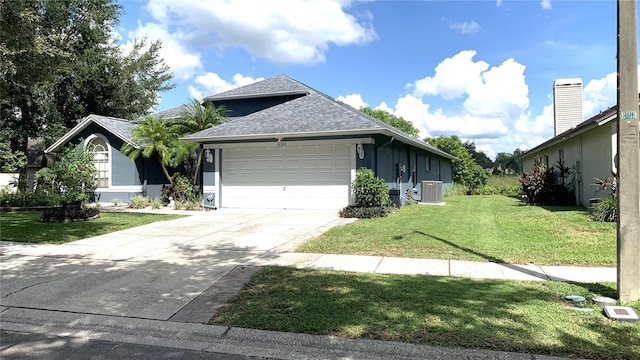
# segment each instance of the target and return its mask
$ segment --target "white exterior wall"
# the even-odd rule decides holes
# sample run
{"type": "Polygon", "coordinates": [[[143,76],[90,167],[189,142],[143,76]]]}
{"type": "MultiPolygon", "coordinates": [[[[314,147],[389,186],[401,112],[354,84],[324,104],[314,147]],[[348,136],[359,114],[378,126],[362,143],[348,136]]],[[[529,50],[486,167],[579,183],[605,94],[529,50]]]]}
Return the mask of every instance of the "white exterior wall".
{"type": "Polygon", "coordinates": [[[582,197],[582,205],[589,206],[589,199],[596,197],[606,197],[609,195],[608,191],[602,191],[595,195],[596,188],[593,184],[595,183],[595,177],[601,178],[605,178],[611,175],[613,160],[617,153],[615,143],[612,144],[612,127],[616,130],[616,122],[613,122],[583,134],[583,157],[585,161],[583,176],[585,187],[585,191],[582,197]]]}
{"type": "Polygon", "coordinates": [[[540,155],[544,159],[545,155],[549,157],[549,166],[555,166],[559,156],[559,150],[563,149],[566,164],[573,170],[568,180],[576,196],[576,204],[589,207],[589,199],[596,197],[607,197],[609,192],[603,191],[595,195],[596,188],[593,184],[595,183],[595,177],[603,178],[611,175],[611,170],[614,165],[614,158],[616,154],[616,122],[612,121],[604,125],[590,130],[572,138],[557,143],[523,158],[523,168],[525,172],[532,172],[535,156],[540,155]]]}

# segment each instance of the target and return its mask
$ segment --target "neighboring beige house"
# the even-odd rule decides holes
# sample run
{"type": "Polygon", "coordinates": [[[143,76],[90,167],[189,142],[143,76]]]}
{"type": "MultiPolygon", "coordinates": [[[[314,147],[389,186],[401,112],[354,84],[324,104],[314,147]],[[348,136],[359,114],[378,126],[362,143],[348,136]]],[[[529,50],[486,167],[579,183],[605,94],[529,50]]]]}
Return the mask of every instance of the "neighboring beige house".
{"type": "Polygon", "coordinates": [[[564,160],[567,166],[572,169],[568,179],[568,185],[574,191],[577,204],[588,207],[590,198],[608,196],[608,192],[602,191],[596,195],[595,177],[604,178],[611,176],[612,170],[616,172],[617,140],[617,106],[614,106],[584,121],[557,135],[545,142],[526,152],[522,156],[524,172],[532,172],[535,156],[541,156],[543,163],[548,166],[555,166],[558,160],[564,160]]]}

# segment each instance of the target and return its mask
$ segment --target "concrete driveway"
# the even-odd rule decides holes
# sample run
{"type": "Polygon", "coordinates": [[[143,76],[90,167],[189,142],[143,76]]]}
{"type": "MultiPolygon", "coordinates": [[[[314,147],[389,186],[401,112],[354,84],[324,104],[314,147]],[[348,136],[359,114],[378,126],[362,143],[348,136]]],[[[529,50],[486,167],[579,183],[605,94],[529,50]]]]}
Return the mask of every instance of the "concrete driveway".
{"type": "Polygon", "coordinates": [[[281,250],[285,251],[341,222],[336,211],[256,210],[221,209],[174,220],[160,222],[61,245],[35,245],[5,242],[1,243],[0,266],[1,275],[0,296],[0,312],[9,307],[16,307],[163,320],[169,319],[237,265],[243,264],[265,253],[281,250]]]}

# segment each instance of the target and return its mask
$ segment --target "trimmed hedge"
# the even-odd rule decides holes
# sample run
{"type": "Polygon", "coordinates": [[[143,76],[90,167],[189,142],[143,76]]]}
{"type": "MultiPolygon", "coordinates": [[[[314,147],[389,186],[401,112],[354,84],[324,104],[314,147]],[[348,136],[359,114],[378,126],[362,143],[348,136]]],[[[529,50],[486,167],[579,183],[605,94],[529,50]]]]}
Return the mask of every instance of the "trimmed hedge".
{"type": "Polygon", "coordinates": [[[366,207],[348,206],[340,210],[339,215],[344,218],[368,218],[383,217],[389,214],[392,210],[392,208],[387,206],[381,207],[366,207]]]}
{"type": "Polygon", "coordinates": [[[83,207],[79,208],[71,207],[60,207],[44,210],[39,221],[45,223],[58,223],[78,221],[85,221],[99,217],[100,210],[96,208],[91,208],[83,207]]]}

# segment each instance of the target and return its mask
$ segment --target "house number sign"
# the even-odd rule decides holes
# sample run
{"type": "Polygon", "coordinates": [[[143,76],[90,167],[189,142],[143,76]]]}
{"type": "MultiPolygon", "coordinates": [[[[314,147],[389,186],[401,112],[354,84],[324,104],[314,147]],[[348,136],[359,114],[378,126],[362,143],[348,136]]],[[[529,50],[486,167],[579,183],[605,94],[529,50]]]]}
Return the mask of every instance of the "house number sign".
{"type": "Polygon", "coordinates": [[[276,146],[282,147],[287,146],[287,142],[285,141],[278,141],[276,144],[276,146]]]}

